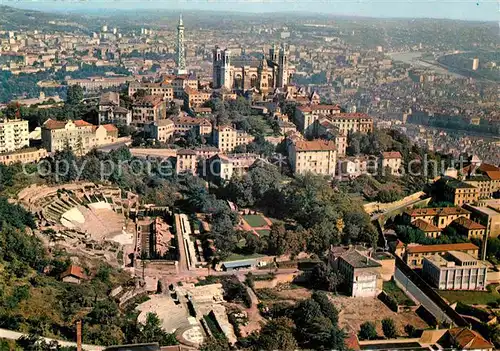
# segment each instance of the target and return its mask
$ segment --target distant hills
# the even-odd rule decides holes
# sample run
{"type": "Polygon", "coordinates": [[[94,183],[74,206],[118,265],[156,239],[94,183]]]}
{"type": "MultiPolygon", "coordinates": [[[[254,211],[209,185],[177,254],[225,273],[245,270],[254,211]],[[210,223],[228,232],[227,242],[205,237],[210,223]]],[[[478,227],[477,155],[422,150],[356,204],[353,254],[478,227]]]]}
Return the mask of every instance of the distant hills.
{"type": "Polygon", "coordinates": [[[59,13],[50,13],[32,10],[22,9],[6,6],[0,6],[0,29],[3,30],[38,29],[43,29],[47,27],[57,30],[62,29],[60,30],[68,29],[68,27],[73,27],[73,29],[87,30],[87,22],[82,16],[76,15],[67,15],[59,13]]]}

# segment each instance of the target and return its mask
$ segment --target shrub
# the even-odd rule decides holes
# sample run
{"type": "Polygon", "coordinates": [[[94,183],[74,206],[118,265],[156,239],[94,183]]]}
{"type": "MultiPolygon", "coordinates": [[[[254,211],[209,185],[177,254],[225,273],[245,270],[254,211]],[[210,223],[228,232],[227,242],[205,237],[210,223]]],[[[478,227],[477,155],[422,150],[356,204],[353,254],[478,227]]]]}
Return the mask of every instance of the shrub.
{"type": "Polygon", "coordinates": [[[390,318],[387,318],[382,320],[382,327],[384,335],[386,338],[391,339],[397,337],[397,333],[394,321],[390,318]]]}
{"type": "Polygon", "coordinates": [[[374,323],[368,321],[361,324],[359,333],[358,334],[360,340],[373,340],[377,338],[378,337],[376,329],[374,323]]]}

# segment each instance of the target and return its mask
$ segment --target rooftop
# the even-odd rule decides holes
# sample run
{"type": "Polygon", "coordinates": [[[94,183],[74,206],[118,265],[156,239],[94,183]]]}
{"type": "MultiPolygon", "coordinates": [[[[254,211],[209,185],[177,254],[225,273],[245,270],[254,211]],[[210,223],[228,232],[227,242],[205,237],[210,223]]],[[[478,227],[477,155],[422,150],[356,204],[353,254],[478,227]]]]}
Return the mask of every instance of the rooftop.
{"type": "Polygon", "coordinates": [[[408,246],[407,251],[409,253],[426,253],[456,251],[475,250],[479,250],[478,246],[471,243],[456,243],[454,244],[448,244],[426,245],[422,245],[408,246]]]}
{"type": "Polygon", "coordinates": [[[72,265],[70,265],[66,271],[61,274],[61,279],[69,276],[78,277],[76,278],[82,279],[86,276],[85,275],[82,268],[78,266],[72,265]]]}
{"type": "Polygon", "coordinates": [[[384,152],[382,153],[382,157],[385,159],[401,159],[402,157],[401,153],[398,151],[392,151],[390,152],[384,152]]]}
{"type": "Polygon", "coordinates": [[[452,223],[460,226],[465,228],[469,230],[477,230],[486,229],[486,227],[480,224],[465,217],[460,217],[452,222],[452,223]]]}
{"type": "Polygon", "coordinates": [[[460,207],[437,207],[435,208],[419,208],[405,211],[406,214],[412,217],[425,216],[444,216],[464,214],[470,214],[470,212],[460,207]]]}
{"type": "Polygon", "coordinates": [[[468,350],[491,349],[495,347],[478,333],[468,328],[463,327],[461,328],[453,328],[448,331],[450,335],[456,342],[459,349],[468,350]]]}
{"type": "Polygon", "coordinates": [[[333,141],[329,141],[319,139],[310,141],[304,140],[296,141],[295,144],[295,149],[298,151],[335,151],[336,149],[335,143],[333,141]]]}
{"type": "Polygon", "coordinates": [[[437,227],[432,224],[425,221],[421,219],[417,219],[411,224],[424,232],[441,232],[441,229],[437,227]]]}
{"type": "Polygon", "coordinates": [[[319,105],[314,105],[298,106],[297,108],[302,112],[309,112],[321,110],[336,110],[340,111],[341,109],[342,108],[338,105],[333,105],[317,104],[319,105]]]}
{"type": "Polygon", "coordinates": [[[359,251],[355,250],[350,250],[339,256],[354,268],[368,268],[381,267],[381,264],[380,264],[374,260],[369,257],[362,254],[359,251]]]}
{"type": "Polygon", "coordinates": [[[451,188],[454,189],[474,188],[476,188],[474,186],[466,183],[457,179],[452,178],[448,177],[442,177],[441,180],[446,186],[451,188]]]}

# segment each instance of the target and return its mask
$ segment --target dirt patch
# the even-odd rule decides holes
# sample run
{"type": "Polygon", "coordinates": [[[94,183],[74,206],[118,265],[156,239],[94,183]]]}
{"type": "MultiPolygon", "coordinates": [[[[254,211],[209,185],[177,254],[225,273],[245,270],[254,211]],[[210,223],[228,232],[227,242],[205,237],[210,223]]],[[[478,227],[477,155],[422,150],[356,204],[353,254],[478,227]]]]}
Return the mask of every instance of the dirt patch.
{"type": "Polygon", "coordinates": [[[341,296],[330,295],[330,299],[340,312],[339,317],[339,325],[350,331],[358,332],[361,324],[367,321],[375,322],[379,335],[383,335],[382,331],[381,322],[384,318],[389,318],[393,319],[400,335],[404,335],[404,326],[410,324],[419,329],[427,328],[428,326],[416,313],[412,312],[395,313],[391,310],[382,302],[378,299],[370,298],[356,298],[341,296]]]}
{"type": "Polygon", "coordinates": [[[285,289],[281,290],[279,287],[273,290],[280,297],[280,299],[298,301],[307,299],[311,297],[312,293],[312,291],[305,288],[301,288],[285,289]]]}

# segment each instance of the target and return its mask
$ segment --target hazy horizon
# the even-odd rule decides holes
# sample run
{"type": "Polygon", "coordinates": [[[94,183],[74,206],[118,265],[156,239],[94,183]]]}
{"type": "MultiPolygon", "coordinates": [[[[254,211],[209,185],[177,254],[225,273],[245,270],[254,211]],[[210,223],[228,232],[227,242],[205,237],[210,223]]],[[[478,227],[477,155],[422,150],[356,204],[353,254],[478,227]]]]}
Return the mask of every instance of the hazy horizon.
{"type": "Polygon", "coordinates": [[[77,1],[33,0],[21,0],[15,1],[1,0],[0,4],[26,9],[32,9],[50,12],[73,12],[82,13],[95,12],[99,10],[134,10],[138,9],[151,10],[191,11],[195,10],[208,11],[233,11],[251,13],[288,12],[315,14],[320,14],[382,18],[426,18],[480,21],[499,21],[500,14],[497,2],[492,0],[484,1],[447,1],[437,0],[433,1],[425,0],[410,1],[386,0],[290,0],[181,0],[160,1],[154,0],[140,2],[133,0],[125,1],[95,0],[77,1]]]}

